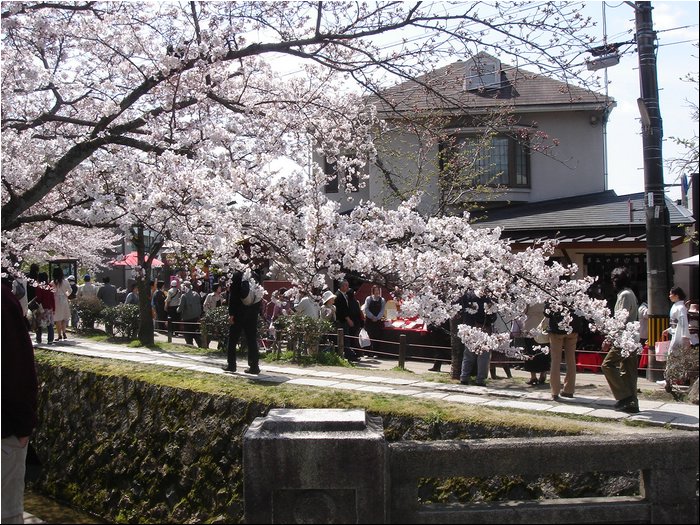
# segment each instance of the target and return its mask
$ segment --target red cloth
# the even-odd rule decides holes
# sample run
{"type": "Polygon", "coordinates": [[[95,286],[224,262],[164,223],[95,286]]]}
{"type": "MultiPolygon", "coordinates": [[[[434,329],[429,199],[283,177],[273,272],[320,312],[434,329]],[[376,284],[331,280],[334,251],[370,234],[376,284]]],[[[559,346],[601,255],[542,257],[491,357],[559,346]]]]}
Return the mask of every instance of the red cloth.
{"type": "Polygon", "coordinates": [[[403,325],[398,327],[391,325],[392,326],[384,325],[384,328],[390,330],[410,331],[417,332],[429,332],[425,324],[418,324],[411,328],[407,328],[406,324],[417,320],[419,317],[405,318],[400,317],[389,321],[392,323],[396,321],[402,321],[403,325]]]}
{"type": "Polygon", "coordinates": [[[53,291],[46,289],[41,286],[36,287],[35,296],[38,303],[42,305],[45,310],[50,310],[55,311],[55,297],[53,291]]]}
{"type": "Polygon", "coordinates": [[[593,372],[600,373],[601,371],[600,365],[603,363],[603,357],[601,353],[581,352],[576,352],[576,363],[577,371],[580,372],[587,370],[593,372]]]}
{"type": "Polygon", "coordinates": [[[644,369],[647,367],[649,359],[648,346],[649,345],[644,345],[642,354],[640,356],[638,365],[638,369],[644,369]]]}

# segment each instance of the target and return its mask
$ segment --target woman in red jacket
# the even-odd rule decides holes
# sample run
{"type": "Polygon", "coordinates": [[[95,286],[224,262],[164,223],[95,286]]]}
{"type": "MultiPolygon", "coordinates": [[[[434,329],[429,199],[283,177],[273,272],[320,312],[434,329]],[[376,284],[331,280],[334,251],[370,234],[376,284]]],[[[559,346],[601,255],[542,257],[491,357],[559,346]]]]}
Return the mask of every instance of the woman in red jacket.
{"type": "Polygon", "coordinates": [[[55,306],[54,291],[48,283],[48,274],[42,271],[38,276],[39,285],[35,288],[35,296],[36,300],[41,306],[40,310],[35,311],[39,317],[37,324],[36,335],[36,343],[41,344],[43,327],[47,329],[47,343],[52,344],[54,340],[54,316],[55,306]]]}

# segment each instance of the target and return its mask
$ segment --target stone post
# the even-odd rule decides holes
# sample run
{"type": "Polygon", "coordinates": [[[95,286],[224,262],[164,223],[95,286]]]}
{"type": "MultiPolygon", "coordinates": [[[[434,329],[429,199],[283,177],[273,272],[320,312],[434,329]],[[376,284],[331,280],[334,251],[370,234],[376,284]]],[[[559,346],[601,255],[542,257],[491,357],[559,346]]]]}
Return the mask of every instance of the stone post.
{"type": "Polygon", "coordinates": [[[387,523],[387,449],[381,418],[368,417],[361,409],[271,409],[267,417],[255,419],[243,436],[244,511],[245,523],[387,523]]]}

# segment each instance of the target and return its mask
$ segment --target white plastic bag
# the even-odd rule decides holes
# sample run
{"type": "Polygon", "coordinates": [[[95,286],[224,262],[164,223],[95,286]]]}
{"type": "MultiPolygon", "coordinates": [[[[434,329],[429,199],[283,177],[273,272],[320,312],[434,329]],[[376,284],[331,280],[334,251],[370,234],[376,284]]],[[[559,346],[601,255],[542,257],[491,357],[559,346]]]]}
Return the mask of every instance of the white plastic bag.
{"type": "Polygon", "coordinates": [[[537,344],[542,345],[549,343],[549,335],[548,331],[549,325],[549,320],[547,317],[543,317],[539,324],[534,331],[534,339],[537,344]]]}
{"type": "Polygon", "coordinates": [[[370,346],[371,346],[371,340],[365,328],[360,329],[359,337],[359,344],[361,348],[366,348],[370,346]]]}

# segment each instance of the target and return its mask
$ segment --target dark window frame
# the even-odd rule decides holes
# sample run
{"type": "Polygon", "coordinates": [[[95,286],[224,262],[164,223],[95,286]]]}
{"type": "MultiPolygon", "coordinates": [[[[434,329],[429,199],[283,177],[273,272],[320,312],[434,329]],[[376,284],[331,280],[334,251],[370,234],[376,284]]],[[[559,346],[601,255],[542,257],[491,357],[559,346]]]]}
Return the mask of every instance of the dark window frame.
{"type": "MultiPolygon", "coordinates": [[[[527,143],[508,134],[502,133],[497,133],[491,139],[493,148],[493,141],[497,139],[507,139],[508,143],[507,160],[507,173],[504,171],[501,177],[506,178],[508,182],[495,182],[491,181],[485,182],[483,178],[493,178],[494,174],[480,175],[475,183],[494,187],[498,186],[503,187],[521,189],[530,189],[532,176],[531,159],[531,149],[527,143]],[[524,171],[525,183],[519,183],[518,161],[521,155],[524,161],[524,171]]],[[[439,147],[440,155],[440,170],[443,171],[445,159],[441,154],[445,151],[455,150],[460,151],[462,140],[479,137],[474,133],[458,133],[451,136],[451,146],[446,146],[441,143],[439,147]]]]}
{"type": "MultiPolygon", "coordinates": [[[[324,186],[324,190],[326,194],[334,193],[335,194],[339,193],[339,184],[340,174],[337,166],[337,162],[329,163],[325,157],[324,159],[324,173],[327,177],[326,182],[324,186]]],[[[359,192],[360,176],[356,173],[351,175],[350,182],[354,189],[351,191],[354,193],[359,192]]]]}

